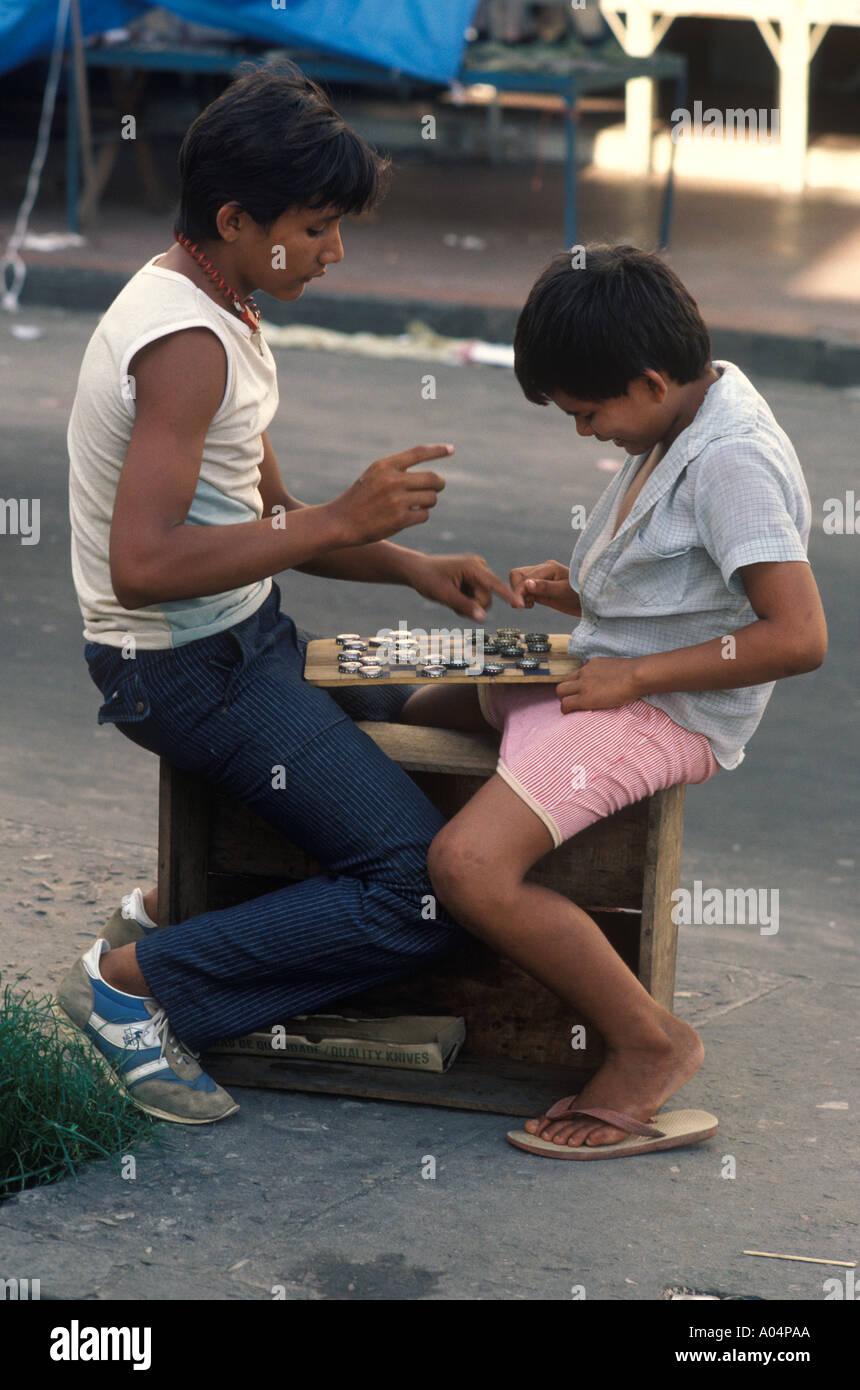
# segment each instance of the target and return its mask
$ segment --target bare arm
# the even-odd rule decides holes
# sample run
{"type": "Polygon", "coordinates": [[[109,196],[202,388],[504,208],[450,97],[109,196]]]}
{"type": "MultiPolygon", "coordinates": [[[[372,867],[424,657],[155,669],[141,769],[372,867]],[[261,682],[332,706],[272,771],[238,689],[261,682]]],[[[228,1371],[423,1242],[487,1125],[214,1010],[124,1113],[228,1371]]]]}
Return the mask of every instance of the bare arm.
{"type": "MultiPolygon", "coordinates": [[[[317,576],[377,583],[410,583],[417,563],[425,558],[420,552],[385,541],[368,544],[348,546],[307,562],[291,566],[299,571],[317,576]]],[[[279,508],[283,514],[309,509],[307,505],[290,494],[283,482],[276,456],[267,432],[262,435],[264,453],[260,468],[260,491],[266,516],[277,516],[279,508]]]]}
{"type": "Polygon", "coordinates": [[[764,683],[809,671],[821,665],[827,652],[827,625],[811,566],[802,561],[760,563],[742,567],[740,571],[750,602],[759,619],[734,633],[692,647],[636,658],[635,678],[640,695],[670,691],[732,689],[764,683]]]}
{"type": "MultiPolygon", "coordinates": [[[[522,606],[519,597],[494,574],[482,557],[474,555],[434,556],[385,541],[370,544],[348,546],[292,567],[304,573],[343,580],[409,585],[426,598],[445,604],[456,612],[482,622],[494,592],[516,607],[522,606]]],[[[260,488],[266,515],[299,511],[306,505],[291,495],[285,487],[270,440],[264,432],[260,488]]]]}
{"type": "Polygon", "coordinates": [[[758,563],[739,569],[751,604],[759,618],[736,632],[690,647],[633,658],[593,658],[557,687],[563,712],[615,707],[659,692],[731,689],[760,684],[814,670],[822,664],[827,652],[827,626],[818,591],[810,566],[804,561],[758,563]]]}
{"type": "Polygon", "coordinates": [[[320,506],[285,505],[285,512],[273,515],[280,484],[270,444],[265,440],[261,485],[267,513],[258,521],[222,526],[197,526],[185,524],[198,479],[206,433],[223,396],[226,373],[224,350],[217,337],[206,329],[187,329],[155,342],[137,354],[131,366],[136,382],[136,419],[117,489],[110,538],[111,577],[118,600],[128,608],[221,592],[307,562],[342,547],[359,545],[427,520],[444,482],[435,472],[413,472],[415,464],[453,453],[451,445],[423,445],[376,461],[340,497],[320,506]]]}

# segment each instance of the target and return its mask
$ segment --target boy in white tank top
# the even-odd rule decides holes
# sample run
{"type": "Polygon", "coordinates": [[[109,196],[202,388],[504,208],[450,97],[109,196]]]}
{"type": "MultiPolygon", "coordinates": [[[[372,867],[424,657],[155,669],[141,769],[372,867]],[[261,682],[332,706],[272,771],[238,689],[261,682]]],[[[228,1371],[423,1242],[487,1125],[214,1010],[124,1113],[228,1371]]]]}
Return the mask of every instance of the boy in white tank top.
{"type": "Polygon", "coordinates": [[[197,118],[185,137],[179,159],[182,193],[173,246],[144,265],[108,309],[87,347],[69,427],[72,562],[91,675],[105,697],[98,721],[115,723],[127,737],[243,801],[322,863],[327,873],[259,900],[171,925],[160,912],[155,891],[128,893],[98,941],[65,979],[57,1000],[67,1016],[93,1040],[144,1110],[181,1123],[208,1123],[234,1112],[234,1101],[202,1071],[191,1048],[263,1027],[413,969],[451,949],[459,930],[444,910],[429,924],[414,907],[429,890],[425,853],[443,820],[410,779],[355,728],[354,719],[396,719],[407,693],[393,688],[334,698],[302,681],[302,636],[281,612],[273,575],[292,567],[339,579],[403,584],[479,623],[494,592],[523,605],[477,555],[433,556],[393,544],[386,538],[428,520],[445,481],[425,464],[454,452],[450,444],[422,444],[377,460],[333,501],[306,507],[284,485],[267,431],[278,405],[275,363],[261,333],[254,290],[288,303],[343,258],[339,221],[374,204],[385,165],[336,113],[324,93],[288,63],[243,76],[197,118]],[[289,787],[273,790],[272,765],[289,762],[289,787]],[[368,810],[364,790],[370,784],[380,802],[368,810]]]}

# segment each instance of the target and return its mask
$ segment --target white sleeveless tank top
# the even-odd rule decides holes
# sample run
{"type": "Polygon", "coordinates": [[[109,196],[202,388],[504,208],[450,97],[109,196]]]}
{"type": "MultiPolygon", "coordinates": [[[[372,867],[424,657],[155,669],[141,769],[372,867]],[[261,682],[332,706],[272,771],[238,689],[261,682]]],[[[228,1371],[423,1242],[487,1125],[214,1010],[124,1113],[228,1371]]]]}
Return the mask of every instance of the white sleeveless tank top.
{"type": "Polygon", "coordinates": [[[113,592],[109,567],[109,538],[115,495],[135,416],[134,385],[128,374],[131,360],[148,343],[180,329],[203,326],[218,335],[227,356],[227,376],[224,396],[207,432],[197,486],[185,525],[227,525],[261,518],[264,507],[259,490],[262,437],[278,407],[277,369],[269,347],[228,309],[220,307],[185,276],[154,264],[157,256],[137,272],[105,312],[85,351],[68,430],[72,571],[87,640],[122,647],[133,636],[135,646],[148,650],[174,647],[219,632],[247,618],[264,602],[272,586],[269,578],[218,594],[165,602],[134,610],[124,610],[113,592]]]}

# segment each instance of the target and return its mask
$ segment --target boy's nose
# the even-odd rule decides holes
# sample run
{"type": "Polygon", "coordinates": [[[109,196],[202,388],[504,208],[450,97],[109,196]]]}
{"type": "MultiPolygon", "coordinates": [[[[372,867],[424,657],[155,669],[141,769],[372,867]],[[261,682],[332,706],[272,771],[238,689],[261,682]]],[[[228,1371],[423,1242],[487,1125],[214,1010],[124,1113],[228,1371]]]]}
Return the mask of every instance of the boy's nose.
{"type": "Polygon", "coordinates": [[[343,246],[339,231],[336,231],[319,258],[327,264],[332,264],[340,262],[344,256],[343,246]]]}
{"type": "Polygon", "coordinates": [[[593,428],[583,420],[577,418],[575,421],[577,432],[581,437],[591,437],[594,433],[593,428]]]}

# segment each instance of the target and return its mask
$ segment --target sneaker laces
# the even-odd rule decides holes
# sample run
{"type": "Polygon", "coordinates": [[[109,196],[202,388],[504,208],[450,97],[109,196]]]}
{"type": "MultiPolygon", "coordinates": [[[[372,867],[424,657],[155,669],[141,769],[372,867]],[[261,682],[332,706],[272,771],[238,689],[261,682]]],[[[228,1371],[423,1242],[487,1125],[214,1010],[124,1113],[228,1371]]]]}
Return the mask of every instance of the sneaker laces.
{"type": "Polygon", "coordinates": [[[165,1008],[159,1008],[150,1018],[149,1022],[141,1032],[141,1040],[148,1046],[160,1046],[160,1061],[164,1061],[167,1050],[173,1054],[173,1060],[183,1065],[191,1065],[191,1060],[198,1061],[200,1054],[187,1047],[180,1041],[170,1025],[165,1008]]]}

